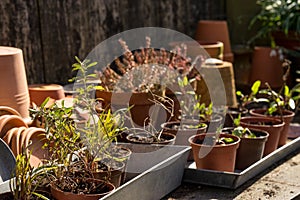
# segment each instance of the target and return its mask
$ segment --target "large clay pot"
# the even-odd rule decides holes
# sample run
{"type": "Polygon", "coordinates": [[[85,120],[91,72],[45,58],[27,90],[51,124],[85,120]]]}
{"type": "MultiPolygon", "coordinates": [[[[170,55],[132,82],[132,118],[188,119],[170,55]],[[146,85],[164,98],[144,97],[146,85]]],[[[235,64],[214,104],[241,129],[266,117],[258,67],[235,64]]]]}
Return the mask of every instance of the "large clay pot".
{"type": "MultiPolygon", "coordinates": [[[[237,151],[236,162],[235,169],[242,170],[243,170],[250,166],[261,159],[263,155],[264,150],[266,141],[267,141],[269,134],[265,131],[260,130],[256,129],[251,129],[250,127],[250,131],[256,135],[256,138],[251,138],[243,137],[239,138],[241,139],[240,145],[237,151]]],[[[234,128],[232,127],[228,127],[221,130],[224,132],[231,134],[234,128]]]]}
{"type": "Polygon", "coordinates": [[[64,98],[65,98],[64,90],[62,86],[61,85],[53,84],[35,84],[33,85],[29,85],[28,90],[29,88],[29,92],[30,98],[31,103],[35,103],[38,106],[40,106],[44,101],[47,97],[49,97],[55,100],[60,100],[64,98]]]}
{"type": "MultiPolygon", "coordinates": [[[[283,110],[283,119],[285,123],[285,124],[281,132],[278,144],[278,147],[285,145],[287,140],[289,129],[290,123],[292,120],[295,114],[294,112],[287,110],[283,110]]],[[[253,109],[249,111],[251,115],[256,116],[262,117],[267,115],[264,114],[266,113],[266,109],[253,109]]],[[[274,116],[275,118],[280,119],[281,119],[281,117],[277,115],[278,116],[274,116]]],[[[270,117],[269,115],[268,117],[270,117]]]]}
{"type": "Polygon", "coordinates": [[[199,144],[198,140],[199,141],[203,140],[206,138],[216,135],[212,133],[205,134],[201,134],[195,135],[189,138],[189,141],[192,147],[193,154],[197,169],[204,169],[222,171],[233,172],[235,167],[236,153],[241,139],[233,135],[220,133],[220,137],[226,137],[231,138],[235,141],[229,144],[223,145],[207,145],[199,144]]]}
{"type": "Polygon", "coordinates": [[[223,59],[224,61],[233,62],[234,60],[234,56],[231,50],[230,38],[228,28],[227,22],[222,20],[200,20],[198,23],[196,32],[195,39],[199,41],[221,41],[224,45],[224,52],[223,59]]]}
{"type": "Polygon", "coordinates": [[[29,120],[29,105],[30,103],[27,82],[25,68],[23,58],[22,50],[17,48],[10,47],[0,46],[0,72],[1,70],[0,77],[0,105],[4,106],[8,106],[14,109],[21,114],[21,116],[27,120],[29,120]]]}
{"type": "Polygon", "coordinates": [[[6,106],[0,106],[0,116],[5,115],[16,115],[21,117],[20,113],[14,109],[10,107],[6,106]]]}
{"type": "Polygon", "coordinates": [[[252,58],[252,64],[250,76],[249,80],[251,86],[255,81],[260,80],[262,83],[261,88],[266,87],[264,83],[268,82],[271,87],[274,88],[279,88],[282,86],[283,82],[282,78],[283,76],[283,70],[282,63],[283,63],[280,59],[279,55],[278,50],[270,48],[271,47],[255,47],[254,50],[252,58]],[[277,55],[272,55],[271,52],[273,52],[277,55]]]}
{"type": "Polygon", "coordinates": [[[113,191],[115,188],[111,183],[96,179],[88,179],[89,182],[95,182],[95,184],[104,184],[106,185],[103,191],[103,193],[97,194],[77,194],[70,192],[65,192],[60,189],[56,186],[55,182],[53,182],[50,184],[51,188],[51,193],[53,197],[57,200],[98,200],[102,197],[103,197],[113,191]]]}
{"type": "Polygon", "coordinates": [[[266,142],[263,156],[265,156],[271,153],[275,150],[277,149],[280,135],[284,125],[284,123],[277,119],[268,117],[258,117],[251,116],[247,117],[242,117],[240,120],[240,125],[243,127],[257,129],[265,131],[269,133],[269,136],[267,142],[266,142]]]}

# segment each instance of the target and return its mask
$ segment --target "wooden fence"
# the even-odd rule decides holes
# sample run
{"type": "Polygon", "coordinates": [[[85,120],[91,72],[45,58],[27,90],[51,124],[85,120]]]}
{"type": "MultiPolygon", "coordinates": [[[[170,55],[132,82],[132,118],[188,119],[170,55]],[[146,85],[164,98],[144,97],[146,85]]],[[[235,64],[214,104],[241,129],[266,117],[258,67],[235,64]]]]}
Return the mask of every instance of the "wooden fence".
{"type": "Polygon", "coordinates": [[[193,37],[198,20],[203,19],[225,19],[225,0],[1,0],[0,5],[0,46],[14,46],[22,49],[26,66],[27,78],[29,84],[38,83],[53,83],[66,84],[68,79],[73,76],[71,69],[71,64],[75,62],[74,56],[78,56],[83,59],[97,44],[111,36],[125,30],[140,27],[153,26],[169,28],[193,37]]]}

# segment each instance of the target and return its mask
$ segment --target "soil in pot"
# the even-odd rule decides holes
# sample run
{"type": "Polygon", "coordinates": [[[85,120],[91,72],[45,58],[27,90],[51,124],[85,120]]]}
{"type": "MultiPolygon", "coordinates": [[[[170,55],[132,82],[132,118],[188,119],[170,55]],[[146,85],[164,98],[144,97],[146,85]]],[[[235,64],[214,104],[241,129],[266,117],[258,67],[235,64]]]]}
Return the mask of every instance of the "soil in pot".
{"type": "MultiPolygon", "coordinates": [[[[287,110],[283,110],[283,120],[285,123],[285,124],[280,134],[279,142],[278,143],[278,147],[285,145],[288,137],[288,135],[290,123],[292,121],[295,114],[294,112],[287,110]]],[[[253,109],[249,111],[251,115],[256,116],[262,117],[267,115],[265,115],[265,114],[267,110],[268,109],[253,109]]],[[[276,119],[281,119],[281,117],[279,113],[275,113],[273,117],[278,118],[276,119]]]]}
{"type": "Polygon", "coordinates": [[[211,132],[212,133],[217,131],[217,130],[223,123],[224,122],[223,119],[222,115],[218,114],[213,114],[210,119],[206,119],[200,120],[201,123],[205,123],[207,126],[207,132],[211,132]]]}
{"type": "MultiPolygon", "coordinates": [[[[265,131],[260,130],[256,129],[250,129],[252,128],[248,129],[256,136],[254,137],[240,137],[240,140],[241,139],[239,148],[237,149],[237,153],[235,169],[242,170],[243,170],[250,166],[254,163],[258,161],[262,158],[265,146],[265,144],[268,138],[269,134],[265,131]]],[[[231,134],[234,129],[233,127],[229,127],[222,129],[222,131],[231,134]]]]}
{"type": "Polygon", "coordinates": [[[194,159],[196,163],[197,169],[204,169],[222,171],[233,172],[235,167],[236,153],[239,146],[240,138],[233,135],[221,133],[219,137],[219,140],[223,138],[222,142],[216,142],[216,133],[209,133],[205,134],[201,134],[195,135],[189,138],[189,141],[192,147],[194,159]],[[226,144],[227,139],[231,143],[226,144]]]}
{"type": "Polygon", "coordinates": [[[83,178],[81,179],[77,179],[75,184],[80,186],[80,188],[75,191],[72,191],[72,182],[70,182],[65,176],[66,180],[64,183],[52,182],[51,185],[51,193],[54,198],[58,200],[97,200],[113,191],[115,188],[111,183],[96,179],[92,179],[88,178],[88,179],[83,178]],[[88,194],[86,194],[87,190],[90,190],[88,194]]]}
{"type": "Polygon", "coordinates": [[[164,132],[159,136],[159,134],[154,135],[146,132],[138,132],[136,133],[132,133],[130,134],[126,137],[128,141],[132,142],[130,143],[143,144],[174,144],[176,137],[176,136],[170,133],[164,132]]]}
{"type": "Polygon", "coordinates": [[[263,156],[265,156],[276,150],[278,145],[280,134],[283,128],[284,124],[284,123],[277,119],[268,117],[256,117],[250,116],[248,117],[242,117],[240,121],[241,126],[246,128],[250,128],[262,130],[268,132],[269,134],[268,140],[266,142],[264,151],[263,156]]]}

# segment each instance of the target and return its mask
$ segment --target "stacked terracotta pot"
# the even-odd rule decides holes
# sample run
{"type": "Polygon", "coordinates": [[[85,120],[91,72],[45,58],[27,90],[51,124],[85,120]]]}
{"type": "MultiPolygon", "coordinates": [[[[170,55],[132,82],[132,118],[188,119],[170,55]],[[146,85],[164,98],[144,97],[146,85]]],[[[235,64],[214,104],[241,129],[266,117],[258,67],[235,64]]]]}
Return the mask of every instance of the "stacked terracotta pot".
{"type": "Polygon", "coordinates": [[[30,150],[31,154],[30,162],[32,166],[36,167],[41,164],[43,159],[47,158],[48,154],[48,150],[41,147],[44,145],[45,135],[45,130],[41,128],[32,127],[28,127],[27,123],[25,121],[17,111],[12,108],[4,106],[0,106],[0,136],[8,145],[16,157],[19,154],[25,149],[28,153],[30,150]]]}

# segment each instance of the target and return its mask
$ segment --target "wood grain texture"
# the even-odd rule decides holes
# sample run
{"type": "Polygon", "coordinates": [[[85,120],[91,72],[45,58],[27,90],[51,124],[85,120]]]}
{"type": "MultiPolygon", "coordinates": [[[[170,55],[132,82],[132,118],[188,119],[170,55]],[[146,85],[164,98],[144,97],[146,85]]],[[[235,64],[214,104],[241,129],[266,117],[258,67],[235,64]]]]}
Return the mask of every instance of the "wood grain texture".
{"type": "Polygon", "coordinates": [[[75,61],[74,56],[78,56],[83,60],[93,48],[102,41],[118,33],[132,28],[152,26],[169,28],[193,37],[198,20],[203,19],[225,19],[225,0],[151,0],[140,0],[136,1],[132,0],[53,0],[49,1],[41,0],[1,0],[0,7],[0,45],[15,46],[23,49],[28,81],[30,83],[55,83],[66,84],[68,79],[74,75],[71,71],[71,65],[75,61]]]}

